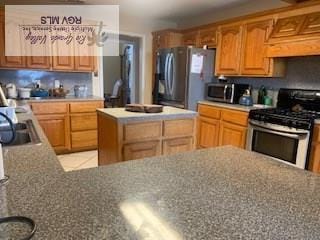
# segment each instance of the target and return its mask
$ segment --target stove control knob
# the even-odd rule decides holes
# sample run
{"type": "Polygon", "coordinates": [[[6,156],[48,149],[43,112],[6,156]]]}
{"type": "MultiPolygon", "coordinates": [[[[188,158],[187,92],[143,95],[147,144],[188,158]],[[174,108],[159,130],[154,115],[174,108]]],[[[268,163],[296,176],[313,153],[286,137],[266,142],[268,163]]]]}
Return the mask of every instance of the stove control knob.
{"type": "Polygon", "coordinates": [[[297,128],[298,128],[298,124],[297,121],[292,121],[292,127],[297,128]]]}
{"type": "Polygon", "coordinates": [[[266,119],[264,115],[261,115],[260,117],[260,121],[265,121],[266,119]]]}

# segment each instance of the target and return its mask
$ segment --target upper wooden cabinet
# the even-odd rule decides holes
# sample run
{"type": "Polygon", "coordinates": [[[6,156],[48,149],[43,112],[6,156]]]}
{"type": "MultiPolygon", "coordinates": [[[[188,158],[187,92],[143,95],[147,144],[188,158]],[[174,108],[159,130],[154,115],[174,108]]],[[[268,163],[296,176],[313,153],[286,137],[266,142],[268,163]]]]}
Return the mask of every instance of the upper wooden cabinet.
{"type": "Polygon", "coordinates": [[[218,44],[216,60],[216,75],[239,76],[272,77],[277,76],[277,77],[285,75],[285,62],[281,59],[277,60],[267,57],[267,41],[273,26],[273,19],[265,19],[267,20],[255,21],[229,26],[221,27],[218,36],[218,44]]]}
{"type": "Polygon", "coordinates": [[[154,32],[153,35],[153,46],[155,50],[163,48],[170,48],[177,47],[182,45],[182,34],[178,32],[170,30],[163,30],[165,31],[154,32]]]}
{"type": "Polygon", "coordinates": [[[240,71],[241,50],[242,34],[242,25],[235,25],[233,26],[221,27],[218,36],[218,45],[216,59],[216,74],[229,75],[238,75],[240,71]]]}
{"type": "Polygon", "coordinates": [[[193,31],[184,32],[183,37],[183,45],[186,46],[198,46],[199,44],[199,31],[197,30],[191,30],[193,31]]]}
{"type": "Polygon", "coordinates": [[[304,23],[301,28],[300,33],[303,34],[309,34],[320,33],[320,13],[318,12],[319,13],[315,13],[307,15],[304,23]]]}
{"type": "Polygon", "coordinates": [[[295,16],[289,18],[279,19],[277,23],[272,32],[271,37],[272,38],[286,37],[293,36],[297,35],[303,23],[305,16],[295,16]]]}
{"type": "Polygon", "coordinates": [[[46,56],[29,56],[31,57],[27,57],[27,68],[42,69],[50,69],[51,63],[51,58],[46,56]]]}
{"type": "Polygon", "coordinates": [[[217,27],[209,27],[211,28],[200,29],[199,32],[199,47],[205,46],[205,45],[209,48],[215,48],[217,44],[217,27]]]}
{"type": "Polygon", "coordinates": [[[243,49],[241,69],[241,74],[246,75],[269,75],[270,65],[272,63],[272,59],[266,57],[266,41],[267,41],[273,25],[273,20],[263,20],[265,21],[250,23],[244,25],[243,40],[243,49]]]}

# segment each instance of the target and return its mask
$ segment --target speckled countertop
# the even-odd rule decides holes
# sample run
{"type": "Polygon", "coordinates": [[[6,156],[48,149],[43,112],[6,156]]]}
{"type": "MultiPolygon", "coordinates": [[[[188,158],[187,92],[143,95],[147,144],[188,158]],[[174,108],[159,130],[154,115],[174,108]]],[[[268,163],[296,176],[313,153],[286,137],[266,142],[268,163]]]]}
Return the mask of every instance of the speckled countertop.
{"type": "MultiPolygon", "coordinates": [[[[102,167],[71,172],[64,172],[37,123],[36,127],[43,142],[40,146],[13,147],[5,149],[5,171],[10,177],[10,182],[0,188],[0,216],[19,215],[30,217],[36,221],[38,229],[33,239],[48,239],[52,240],[71,239],[124,240],[157,239],[161,240],[204,239],[309,239],[320,239],[320,176],[272,160],[259,154],[246,151],[231,147],[223,147],[184,153],[167,157],[159,157],[120,163],[102,167]]],[[[19,119],[34,118],[29,114],[19,114],[19,119]]],[[[13,239],[17,236],[12,233],[8,239],[13,239]]],[[[7,238],[0,231],[0,239],[7,238]]]]}
{"type": "Polygon", "coordinates": [[[124,108],[112,108],[98,109],[98,113],[103,114],[105,114],[117,120],[118,122],[123,123],[140,121],[161,120],[167,119],[188,118],[193,118],[197,116],[197,113],[193,111],[178,108],[166,106],[163,107],[163,112],[159,113],[149,113],[131,112],[127,111],[126,112],[124,108]]]}
{"type": "Polygon", "coordinates": [[[238,104],[230,104],[217,102],[207,101],[199,101],[198,103],[200,104],[209,105],[217,107],[227,108],[229,109],[241,111],[248,112],[250,112],[250,110],[261,109],[266,108],[270,108],[270,106],[263,105],[245,106],[238,104]]]}

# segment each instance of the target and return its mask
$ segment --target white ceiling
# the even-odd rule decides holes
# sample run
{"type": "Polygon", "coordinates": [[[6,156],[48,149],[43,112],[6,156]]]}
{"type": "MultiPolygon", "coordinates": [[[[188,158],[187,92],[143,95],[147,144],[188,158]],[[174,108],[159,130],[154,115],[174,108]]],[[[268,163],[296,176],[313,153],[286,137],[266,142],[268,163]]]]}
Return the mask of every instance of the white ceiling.
{"type": "MultiPolygon", "coordinates": [[[[113,4],[120,5],[120,17],[125,16],[136,17],[140,19],[159,21],[163,21],[179,23],[186,21],[190,21],[191,18],[201,18],[208,15],[220,14],[225,11],[228,12],[236,8],[244,8],[245,5],[244,13],[249,13],[282,6],[287,5],[280,0],[83,0],[88,4],[113,4]],[[258,6],[256,11],[255,10],[255,5],[258,6]],[[247,10],[248,6],[250,10],[247,10]]],[[[41,4],[52,3],[56,1],[66,1],[64,0],[5,0],[6,4],[18,3],[19,4],[41,4]]],[[[227,17],[233,17],[232,15],[227,17]]]]}

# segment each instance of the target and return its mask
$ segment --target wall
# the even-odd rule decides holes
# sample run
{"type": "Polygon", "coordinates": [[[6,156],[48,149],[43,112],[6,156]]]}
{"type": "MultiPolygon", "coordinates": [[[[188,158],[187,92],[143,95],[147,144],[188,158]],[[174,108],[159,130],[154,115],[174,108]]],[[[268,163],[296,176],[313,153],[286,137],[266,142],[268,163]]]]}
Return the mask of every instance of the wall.
{"type": "MultiPolygon", "coordinates": [[[[231,78],[231,81],[238,83],[252,84],[254,90],[257,90],[263,84],[267,89],[271,90],[270,93],[273,93],[275,100],[277,96],[277,91],[281,88],[314,89],[320,89],[320,56],[309,56],[307,57],[297,57],[287,58],[287,69],[286,76],[282,78],[231,78]]],[[[254,97],[256,99],[257,91],[254,92],[254,97]]]]}
{"type": "Polygon", "coordinates": [[[120,56],[104,56],[103,59],[103,70],[104,80],[103,78],[104,86],[104,93],[109,94],[113,93],[112,92],[113,86],[116,80],[120,78],[121,78],[120,67],[121,63],[120,56]]]}
{"type": "Polygon", "coordinates": [[[41,88],[52,88],[54,85],[54,80],[60,80],[60,83],[63,84],[64,88],[70,91],[69,95],[73,95],[74,93],[73,89],[75,85],[81,85],[85,84],[88,88],[88,95],[92,95],[92,73],[83,73],[61,72],[34,71],[32,70],[0,70],[0,81],[2,84],[13,83],[17,85],[17,87],[33,87],[33,82],[37,79],[41,79],[41,88]]]}

